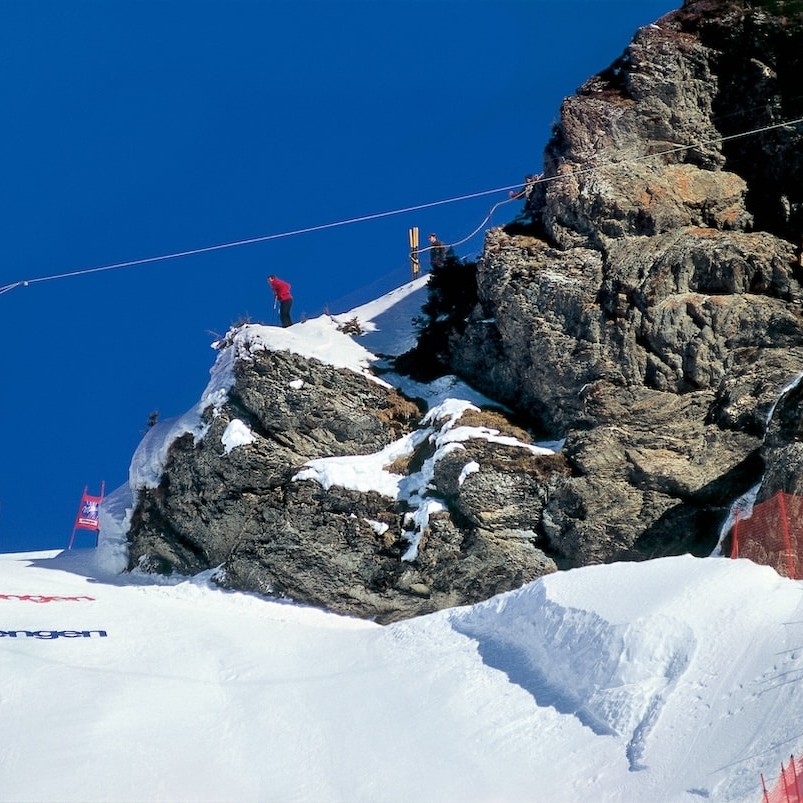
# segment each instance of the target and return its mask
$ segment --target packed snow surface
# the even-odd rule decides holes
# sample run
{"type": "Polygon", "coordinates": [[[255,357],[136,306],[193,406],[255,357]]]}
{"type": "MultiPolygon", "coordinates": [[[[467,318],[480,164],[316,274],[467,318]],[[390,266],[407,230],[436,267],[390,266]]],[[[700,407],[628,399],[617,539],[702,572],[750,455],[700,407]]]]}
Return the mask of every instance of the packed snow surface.
{"type": "MultiPolygon", "coordinates": [[[[346,315],[306,322],[286,329],[246,326],[219,355],[201,401],[185,415],[153,426],[132,460],[129,485],[109,494],[100,510],[101,531],[97,550],[0,556],[0,801],[251,801],[496,803],[602,801],[759,801],[761,772],[772,782],[782,761],[803,750],[803,598],[801,584],[746,561],[683,557],[593,567],[557,573],[475,606],[453,609],[384,627],[291,603],[222,590],[213,583],[214,570],[192,578],[167,578],[127,571],[126,533],[137,488],[158,486],[169,444],[185,433],[205,438],[204,411],[219,411],[233,382],[232,364],[262,348],[290,350],[365,374],[380,360],[408,349],[425,278],[346,315]],[[356,317],[364,334],[352,339],[338,328],[356,317]]],[[[471,438],[502,439],[493,429],[459,426],[460,411],[489,401],[451,376],[426,386],[386,373],[381,379],[425,400],[429,407],[420,432],[370,456],[310,461],[298,476],[404,498],[419,529],[441,503],[425,494],[435,459],[471,438]],[[425,436],[434,442],[434,455],[415,476],[396,476],[386,466],[425,436]]],[[[255,433],[235,419],[222,435],[221,451],[248,447],[255,433]]],[[[505,442],[538,454],[562,445],[505,442]]],[[[460,481],[483,467],[470,460],[460,481]]],[[[415,560],[417,545],[414,538],[404,559],[415,560]]]]}
{"type": "Polygon", "coordinates": [[[801,748],[803,705],[797,684],[803,675],[803,597],[800,586],[750,562],[684,557],[592,567],[556,574],[478,605],[438,613],[385,627],[280,601],[219,590],[205,575],[161,585],[142,575],[107,575],[93,550],[62,554],[0,555],[0,609],[3,680],[0,689],[0,801],[35,801],[399,801],[759,801],[759,772],[774,778],[779,762],[801,748]]]}

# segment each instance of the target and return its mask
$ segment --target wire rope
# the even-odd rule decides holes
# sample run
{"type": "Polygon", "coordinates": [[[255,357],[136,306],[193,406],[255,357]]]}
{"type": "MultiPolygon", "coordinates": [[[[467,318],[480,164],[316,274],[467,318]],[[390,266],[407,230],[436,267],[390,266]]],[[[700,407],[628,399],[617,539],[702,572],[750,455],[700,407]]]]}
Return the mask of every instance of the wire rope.
{"type": "MultiPolygon", "coordinates": [[[[384,211],[302,228],[165,254],[91,267],[15,281],[0,287],[0,296],[16,288],[43,282],[151,264],[307,234],[343,226],[351,225],[423,210],[491,195],[521,187],[521,181],[515,184],[484,190],[401,208],[384,211]]],[[[803,123],[803,117],[764,126],[747,131],[683,145],[679,144],[667,149],[628,160],[614,161],[579,168],[563,173],[535,179],[532,184],[546,183],[595,172],[611,166],[625,166],[631,163],[652,159],[691,149],[704,147],[803,123]]],[[[469,236],[448,245],[453,247],[469,240],[486,224],[498,207],[517,198],[509,198],[495,204],[480,224],[469,236]]],[[[426,247],[417,252],[423,254],[432,247],[426,247]]]]}

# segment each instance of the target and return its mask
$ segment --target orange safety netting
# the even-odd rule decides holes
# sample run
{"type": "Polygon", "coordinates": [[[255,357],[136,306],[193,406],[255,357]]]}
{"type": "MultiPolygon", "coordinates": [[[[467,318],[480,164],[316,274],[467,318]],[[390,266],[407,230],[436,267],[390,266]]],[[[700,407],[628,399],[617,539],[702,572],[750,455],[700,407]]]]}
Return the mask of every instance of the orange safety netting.
{"type": "Polygon", "coordinates": [[[803,758],[797,758],[790,756],[789,765],[781,764],[781,773],[774,787],[768,790],[762,773],[761,778],[763,792],[762,803],[803,803],[803,758]]]}
{"type": "Polygon", "coordinates": [[[731,558],[746,558],[760,564],[771,566],[781,575],[794,579],[801,579],[803,575],[803,497],[780,492],[769,499],[753,506],[752,513],[749,518],[740,518],[737,510],[732,533],[731,558]]]}

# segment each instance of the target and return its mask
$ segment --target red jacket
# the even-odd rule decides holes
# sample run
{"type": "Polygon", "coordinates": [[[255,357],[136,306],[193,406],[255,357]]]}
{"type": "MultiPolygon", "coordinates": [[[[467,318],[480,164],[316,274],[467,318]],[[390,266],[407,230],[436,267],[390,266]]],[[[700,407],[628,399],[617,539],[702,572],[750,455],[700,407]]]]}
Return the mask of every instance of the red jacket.
{"type": "Polygon", "coordinates": [[[274,277],[268,280],[277,299],[280,301],[292,300],[292,296],[290,290],[292,285],[282,280],[274,277]]]}

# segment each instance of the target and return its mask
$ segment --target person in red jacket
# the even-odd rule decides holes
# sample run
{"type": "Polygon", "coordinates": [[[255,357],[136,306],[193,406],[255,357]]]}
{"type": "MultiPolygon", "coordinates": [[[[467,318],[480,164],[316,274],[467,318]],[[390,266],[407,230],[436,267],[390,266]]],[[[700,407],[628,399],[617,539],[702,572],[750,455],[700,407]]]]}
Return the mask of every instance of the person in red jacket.
{"type": "Polygon", "coordinates": [[[293,300],[291,293],[291,285],[271,274],[267,280],[273,291],[274,295],[280,306],[280,318],[282,327],[288,327],[292,325],[290,315],[290,311],[293,300]]]}

